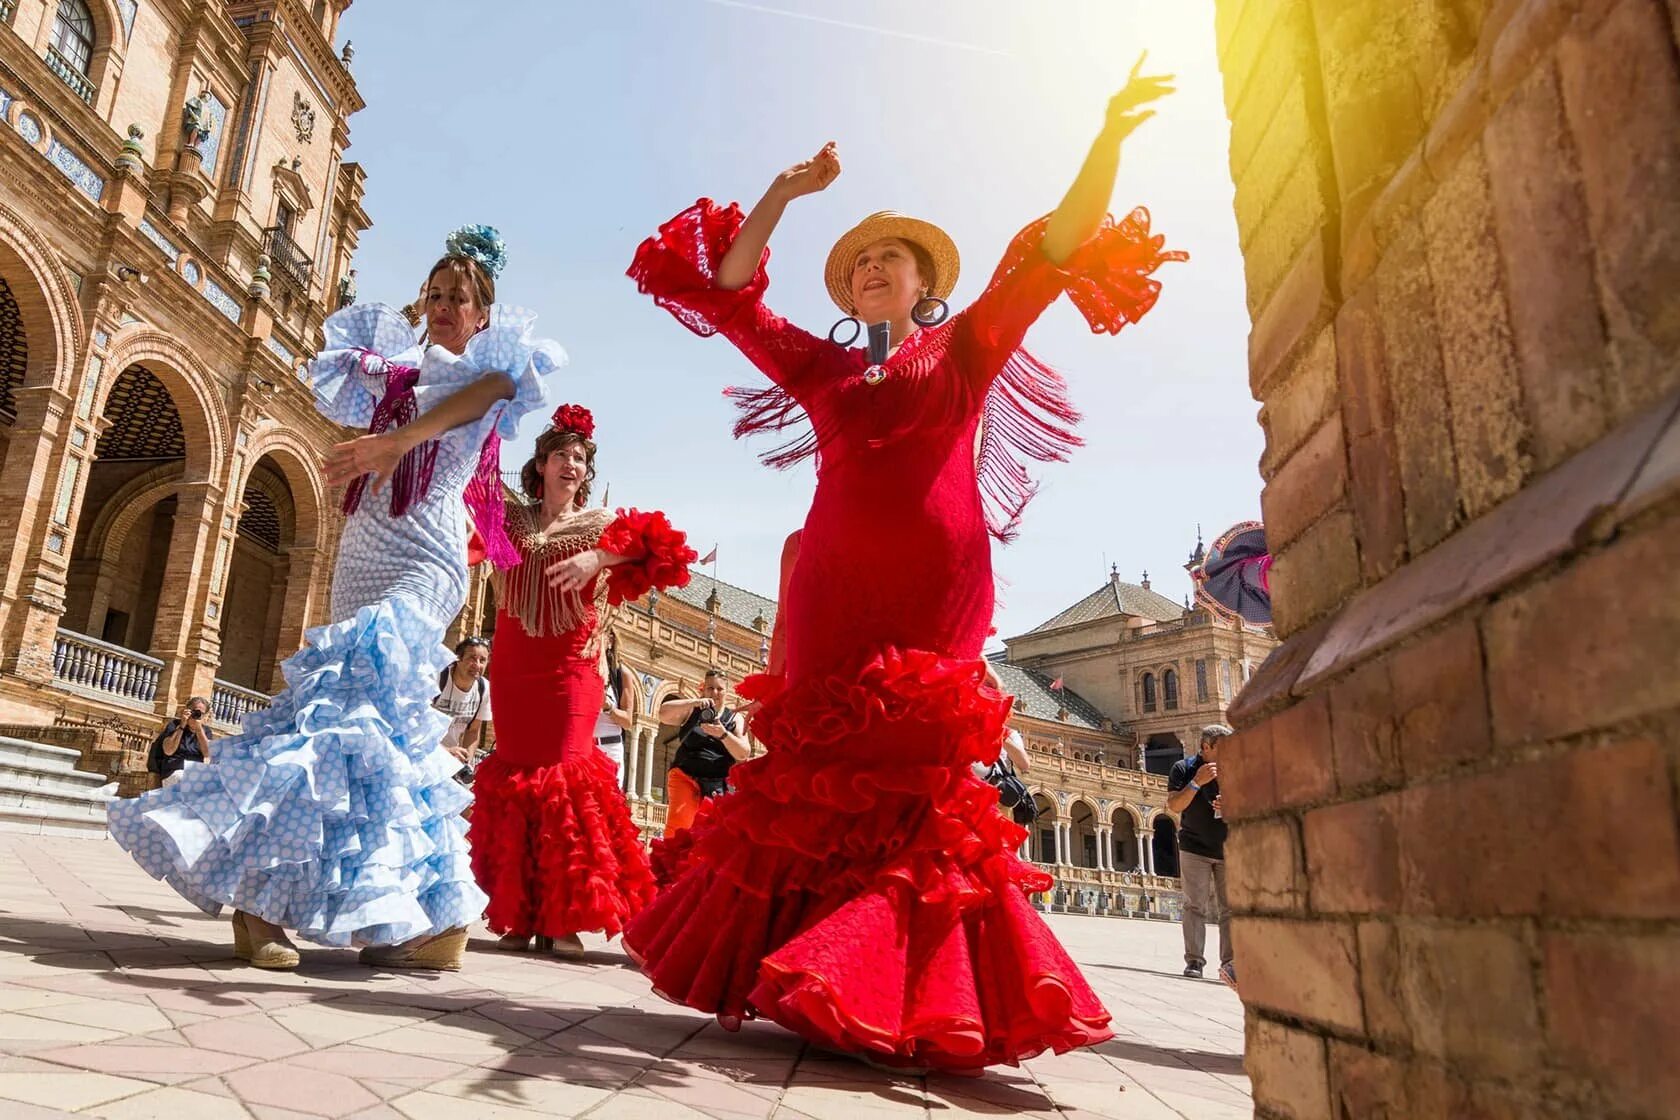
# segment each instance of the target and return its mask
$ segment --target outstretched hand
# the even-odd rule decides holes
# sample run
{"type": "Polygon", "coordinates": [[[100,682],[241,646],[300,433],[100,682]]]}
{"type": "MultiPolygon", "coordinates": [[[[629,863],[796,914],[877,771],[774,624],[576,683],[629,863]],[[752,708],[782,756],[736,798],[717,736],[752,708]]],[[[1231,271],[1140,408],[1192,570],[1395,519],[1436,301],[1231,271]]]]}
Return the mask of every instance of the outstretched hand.
{"type": "Polygon", "coordinates": [[[325,476],[330,485],[346,484],[364,475],[370,475],[369,483],[371,492],[378,493],[386,480],[393,474],[407,449],[395,431],[376,435],[365,435],[333,446],[325,458],[325,476]]]}
{"type": "Polygon", "coordinates": [[[1143,107],[1174,92],[1175,75],[1142,75],[1140,72],[1148,55],[1145,50],[1131,70],[1126,85],[1110,99],[1103,130],[1116,140],[1123,140],[1154,114],[1156,110],[1143,107]]]}
{"type": "Polygon", "coordinates": [[[776,187],[789,199],[819,192],[831,184],[840,175],[841,169],[836,142],[830,140],[814,157],[796,164],[779,174],[776,180],[776,187]]]}

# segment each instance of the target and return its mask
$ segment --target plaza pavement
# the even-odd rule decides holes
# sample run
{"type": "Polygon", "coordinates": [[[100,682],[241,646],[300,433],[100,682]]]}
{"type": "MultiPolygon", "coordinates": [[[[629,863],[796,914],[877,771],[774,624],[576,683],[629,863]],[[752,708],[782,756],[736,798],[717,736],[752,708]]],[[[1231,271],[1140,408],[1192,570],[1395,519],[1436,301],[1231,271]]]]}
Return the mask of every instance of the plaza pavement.
{"type": "Polygon", "coordinates": [[[615,946],[593,937],[582,963],[498,953],[480,928],[460,974],[382,974],[358,966],[353,951],[302,947],[305,962],[296,973],[262,973],[232,959],[227,921],[207,918],[142,872],[109,840],[0,833],[0,1117],[12,1120],[78,1115],[111,1120],[336,1117],[364,1120],[464,1120],[576,1116],[599,1120],[872,1120],[878,1117],[1102,1117],[1117,1120],[1234,1120],[1251,1112],[1242,1062],[1242,1010],[1235,995],[1216,982],[1182,979],[1176,924],[1057,916],[1049,920],[1115,1016],[1116,1040],[1075,1054],[1044,1057],[975,1078],[892,1076],[814,1049],[772,1024],[750,1023],[738,1034],[725,1033],[711,1019],[659,1000],[615,946]]]}

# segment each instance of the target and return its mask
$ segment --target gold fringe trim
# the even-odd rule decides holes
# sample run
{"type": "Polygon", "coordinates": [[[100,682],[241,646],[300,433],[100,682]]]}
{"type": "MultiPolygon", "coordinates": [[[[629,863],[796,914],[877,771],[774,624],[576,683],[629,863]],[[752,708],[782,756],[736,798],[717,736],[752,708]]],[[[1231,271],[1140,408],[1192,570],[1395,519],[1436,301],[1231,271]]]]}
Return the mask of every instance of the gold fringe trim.
{"type": "Polygon", "coordinates": [[[537,526],[537,507],[508,503],[506,508],[508,533],[521,555],[521,564],[503,574],[503,609],[518,619],[528,634],[542,638],[571,632],[588,623],[592,604],[596,619],[595,632],[583,651],[586,656],[605,653],[599,636],[611,622],[607,608],[607,581],[604,570],[595,580],[591,605],[580,591],[562,592],[550,586],[547,571],[552,564],[597,546],[602,533],[617,517],[610,509],[588,508],[564,516],[545,529],[537,526]]]}

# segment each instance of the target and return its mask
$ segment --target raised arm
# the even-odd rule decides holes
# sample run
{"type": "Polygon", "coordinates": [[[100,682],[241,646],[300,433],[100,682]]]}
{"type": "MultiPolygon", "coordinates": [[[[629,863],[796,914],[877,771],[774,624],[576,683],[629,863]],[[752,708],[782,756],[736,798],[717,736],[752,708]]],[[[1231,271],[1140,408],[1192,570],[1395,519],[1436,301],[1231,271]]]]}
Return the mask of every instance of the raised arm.
{"type": "Polygon", "coordinates": [[[749,214],[719,265],[716,276],[716,286],[734,292],[745,287],[755,275],[769,241],[787,206],[793,199],[823,190],[839,176],[841,170],[835,142],[830,141],[813,157],[789,168],[779,174],[749,214]]]}
{"type": "Polygon", "coordinates": [[[1108,210],[1117,177],[1121,143],[1155,111],[1142,107],[1174,91],[1172,75],[1140,76],[1146,53],[1135,63],[1125,87],[1110,100],[1104,124],[1070,188],[1048,222],[1042,241],[1042,253],[1059,266],[1098,231],[1108,210]]]}

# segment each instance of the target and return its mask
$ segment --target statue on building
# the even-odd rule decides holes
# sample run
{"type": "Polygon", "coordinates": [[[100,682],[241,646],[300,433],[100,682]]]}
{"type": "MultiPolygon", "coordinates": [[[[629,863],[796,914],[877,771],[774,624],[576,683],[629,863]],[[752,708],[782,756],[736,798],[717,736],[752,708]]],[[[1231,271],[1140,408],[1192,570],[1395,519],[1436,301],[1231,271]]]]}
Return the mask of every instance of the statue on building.
{"type": "Polygon", "coordinates": [[[353,41],[347,40],[341,49],[340,62],[348,70],[354,57],[353,41]]]}
{"type": "Polygon", "coordinates": [[[349,306],[354,303],[357,295],[356,270],[352,267],[340,280],[338,286],[338,308],[341,309],[349,306]]]}
{"type": "Polygon", "coordinates": [[[183,127],[187,148],[196,151],[211,137],[213,122],[209,111],[210,91],[206,89],[187,101],[183,110],[183,127]]]}

